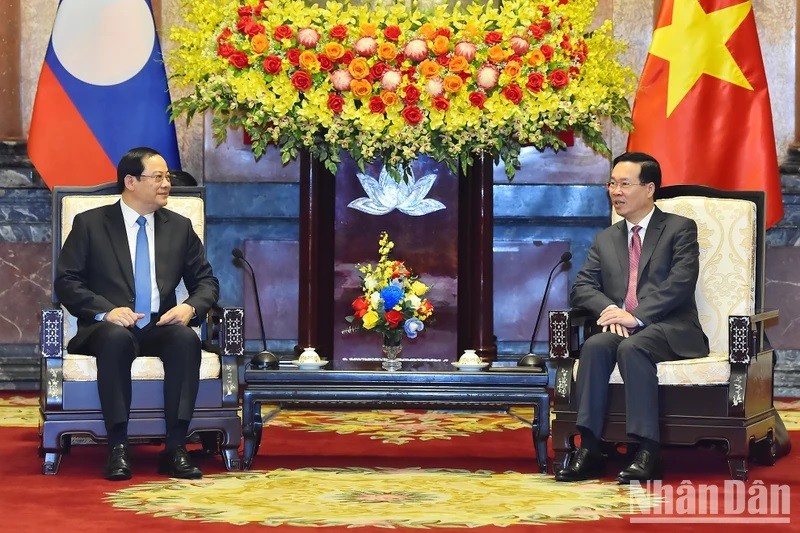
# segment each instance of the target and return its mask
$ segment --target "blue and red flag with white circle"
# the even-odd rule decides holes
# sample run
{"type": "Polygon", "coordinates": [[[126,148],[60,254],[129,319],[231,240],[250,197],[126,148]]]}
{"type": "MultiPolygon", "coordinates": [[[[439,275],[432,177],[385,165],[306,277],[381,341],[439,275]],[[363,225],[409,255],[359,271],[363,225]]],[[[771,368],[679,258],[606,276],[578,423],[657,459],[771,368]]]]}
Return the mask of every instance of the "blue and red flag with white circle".
{"type": "Polygon", "coordinates": [[[174,125],[170,122],[168,109],[170,98],[161,50],[149,0],[61,0],[59,5],[41,73],[29,132],[28,153],[35,167],[50,188],[59,185],[92,185],[116,180],[116,164],[128,149],[141,146],[153,147],[163,155],[170,169],[181,168],[174,125]]]}

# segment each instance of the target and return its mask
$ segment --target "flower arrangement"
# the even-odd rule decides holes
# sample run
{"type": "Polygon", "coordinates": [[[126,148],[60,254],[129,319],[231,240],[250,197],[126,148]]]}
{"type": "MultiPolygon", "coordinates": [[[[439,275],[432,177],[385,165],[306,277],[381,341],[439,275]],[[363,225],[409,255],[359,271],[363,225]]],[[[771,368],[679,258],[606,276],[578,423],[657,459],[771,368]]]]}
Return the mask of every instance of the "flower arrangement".
{"type": "Polygon", "coordinates": [[[633,88],[633,73],[616,60],[624,45],[612,37],[609,20],[590,31],[597,0],[504,0],[500,8],[478,2],[450,9],[445,1],[425,12],[406,0],[391,0],[358,6],[334,1],[312,6],[297,0],[182,0],[187,26],[172,28],[170,36],[178,46],[167,58],[174,82],[192,91],[172,104],[172,118],[211,110],[214,135],[221,143],[229,128],[243,128],[251,140],[254,156],[259,158],[270,143],[279,146],[285,163],[304,148],[334,173],[342,150],[348,151],[363,172],[365,164],[380,158],[397,180],[413,159],[424,153],[455,171],[467,169],[476,154],[487,153],[504,162],[510,180],[514,174],[521,146],[562,148],[561,132],[572,131],[599,153],[610,154],[603,135],[606,118],[624,129],[630,129],[630,109],[626,97],[633,88]]]}
{"type": "Polygon", "coordinates": [[[349,323],[360,323],[360,328],[367,331],[374,331],[383,334],[385,345],[394,346],[400,343],[403,333],[410,339],[416,338],[419,332],[424,331],[424,322],[433,315],[434,308],[430,301],[422,297],[429,291],[429,287],[417,279],[402,261],[392,260],[389,256],[394,244],[386,232],[382,232],[379,241],[379,251],[380,257],[377,265],[360,265],[356,267],[362,275],[362,294],[351,303],[355,314],[345,317],[349,323]]]}

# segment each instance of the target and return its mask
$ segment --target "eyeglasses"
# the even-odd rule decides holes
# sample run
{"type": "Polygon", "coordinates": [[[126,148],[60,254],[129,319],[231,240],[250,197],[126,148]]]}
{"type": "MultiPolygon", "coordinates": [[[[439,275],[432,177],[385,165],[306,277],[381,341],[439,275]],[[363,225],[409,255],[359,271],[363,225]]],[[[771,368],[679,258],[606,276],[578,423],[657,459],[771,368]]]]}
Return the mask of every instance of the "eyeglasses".
{"type": "Polygon", "coordinates": [[[606,183],[606,185],[609,190],[613,190],[618,187],[624,191],[629,189],[635,185],[639,185],[644,186],[648,184],[644,183],[626,181],[616,182],[615,180],[611,180],[606,183]]]}
{"type": "Polygon", "coordinates": [[[152,178],[155,183],[162,183],[165,179],[170,182],[174,179],[174,174],[170,173],[165,173],[158,172],[149,175],[143,174],[137,176],[145,178],[147,177],[152,178]]]}

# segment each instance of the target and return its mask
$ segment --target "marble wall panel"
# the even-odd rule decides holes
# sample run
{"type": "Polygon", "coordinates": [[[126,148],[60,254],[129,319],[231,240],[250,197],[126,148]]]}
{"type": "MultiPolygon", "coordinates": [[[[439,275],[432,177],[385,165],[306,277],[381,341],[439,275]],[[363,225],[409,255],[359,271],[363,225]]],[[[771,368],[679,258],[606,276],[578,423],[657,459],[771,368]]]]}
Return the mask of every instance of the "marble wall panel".
{"type": "Polygon", "coordinates": [[[39,336],[39,312],[51,305],[51,246],[46,243],[17,243],[0,241],[0,279],[4,280],[0,286],[0,344],[37,343],[39,336]]]}
{"type": "Polygon", "coordinates": [[[767,329],[768,337],[773,347],[779,349],[797,348],[800,344],[800,279],[797,274],[800,270],[800,247],[780,247],[767,249],[765,304],[766,309],[778,309],[780,313],[779,321],[767,329]]]}

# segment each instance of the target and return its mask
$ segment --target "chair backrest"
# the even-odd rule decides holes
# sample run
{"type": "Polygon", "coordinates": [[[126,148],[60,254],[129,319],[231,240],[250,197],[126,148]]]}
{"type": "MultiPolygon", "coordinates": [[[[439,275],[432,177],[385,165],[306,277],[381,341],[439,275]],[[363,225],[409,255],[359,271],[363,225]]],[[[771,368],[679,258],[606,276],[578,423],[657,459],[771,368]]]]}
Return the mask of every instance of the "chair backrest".
{"type": "MultiPolygon", "coordinates": [[[[764,216],[764,192],[737,192],[723,191],[701,186],[679,185],[660,189],[656,205],[663,211],[677,214],[693,219],[697,223],[700,254],[700,271],[695,295],[701,324],[709,340],[711,352],[728,352],[728,315],[752,315],[755,310],[763,307],[765,235],[764,216]]],[[[621,217],[612,212],[612,223],[619,221],[621,217]]]]}
{"type": "MultiPolygon", "coordinates": [[[[52,234],[53,250],[53,280],[55,279],[57,262],[60,251],[72,228],[75,216],[87,210],[115,203],[120,197],[116,183],[106,183],[101,185],[86,187],[54,187],[53,192],[52,234]]],[[[194,229],[201,241],[205,243],[205,189],[201,187],[173,187],[170,194],[167,208],[190,219],[194,229]]],[[[64,325],[64,345],[77,333],[77,319],[64,309],[65,316],[64,325]]],[[[176,290],[176,298],[179,303],[188,298],[188,292],[182,280],[176,290]]],[[[57,304],[56,291],[52,291],[53,302],[57,304]]]]}

